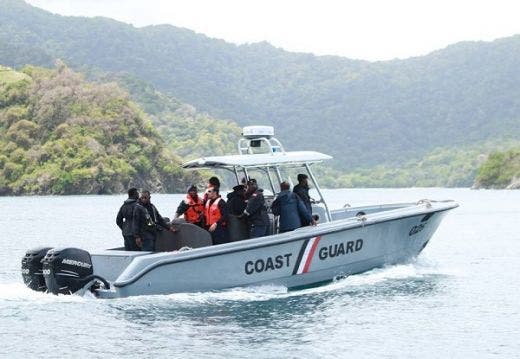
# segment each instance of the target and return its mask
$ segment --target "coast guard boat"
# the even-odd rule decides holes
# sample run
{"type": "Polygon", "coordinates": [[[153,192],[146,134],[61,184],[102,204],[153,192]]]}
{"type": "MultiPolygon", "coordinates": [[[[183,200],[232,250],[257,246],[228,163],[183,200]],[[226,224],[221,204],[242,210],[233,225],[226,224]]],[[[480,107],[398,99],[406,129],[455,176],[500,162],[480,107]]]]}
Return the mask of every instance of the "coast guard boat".
{"type": "Polygon", "coordinates": [[[446,214],[459,205],[452,201],[421,200],[415,203],[382,204],[358,207],[329,208],[311,168],[315,165],[332,157],[318,152],[306,151],[288,152],[274,136],[274,128],[267,126],[251,126],[243,128],[243,138],[238,141],[238,155],[204,157],[184,163],[182,168],[195,170],[204,169],[229,171],[238,184],[242,178],[263,176],[268,185],[265,194],[267,204],[271,203],[280,183],[296,173],[307,172],[318,198],[312,206],[313,214],[319,217],[318,225],[278,234],[277,219],[271,214],[271,234],[262,238],[246,239],[235,218],[230,218],[231,243],[213,246],[209,232],[191,224],[174,221],[175,232],[163,231],[158,236],[155,252],[130,252],[119,248],[90,252],[75,248],[55,248],[43,247],[29,250],[22,259],[22,274],[24,282],[32,289],[57,294],[82,294],[88,290],[100,298],[115,298],[131,296],[219,290],[234,287],[266,285],[283,285],[291,290],[320,284],[387,265],[406,262],[415,257],[424,249],[446,214]]]}

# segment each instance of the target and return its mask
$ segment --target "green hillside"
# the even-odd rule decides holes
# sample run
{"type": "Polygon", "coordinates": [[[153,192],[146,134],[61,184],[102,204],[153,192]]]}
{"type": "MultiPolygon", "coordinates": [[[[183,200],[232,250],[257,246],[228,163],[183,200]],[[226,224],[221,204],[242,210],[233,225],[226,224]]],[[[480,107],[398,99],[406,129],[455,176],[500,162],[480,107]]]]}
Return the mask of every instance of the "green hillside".
{"type": "Polygon", "coordinates": [[[387,166],[381,165],[368,169],[355,169],[351,171],[342,172],[331,169],[324,169],[321,175],[325,179],[324,184],[329,187],[472,187],[479,170],[485,163],[490,153],[499,149],[506,150],[518,146],[518,141],[511,141],[493,141],[454,148],[439,148],[430,152],[418,160],[411,160],[395,166],[387,166]]]}
{"type": "Polygon", "coordinates": [[[460,43],[422,57],[373,63],[336,57],[287,52],[265,43],[239,46],[206,37],[188,30],[165,25],[138,28],[105,18],[82,18],[54,15],[26,4],[20,0],[0,0],[0,57],[3,63],[17,67],[30,63],[48,65],[55,58],[62,58],[74,68],[97,69],[112,73],[125,73],[152,84],[157,89],[216,117],[232,119],[240,125],[253,124],[274,124],[278,135],[292,149],[314,148],[333,155],[335,167],[344,169],[369,168],[378,165],[391,167],[413,159],[417,161],[438,148],[471,145],[500,138],[512,139],[520,137],[520,36],[489,42],[460,43]]]}
{"type": "MultiPolygon", "coordinates": [[[[518,140],[507,140],[500,137],[489,141],[449,148],[437,148],[420,158],[407,161],[398,165],[381,165],[371,168],[357,168],[347,171],[338,170],[324,164],[315,169],[319,175],[322,185],[330,188],[339,187],[409,187],[413,186],[426,187],[469,187],[473,185],[479,168],[491,152],[513,148],[518,145],[518,140]]],[[[174,152],[186,159],[213,154],[226,154],[235,153],[237,140],[240,135],[240,128],[232,122],[215,119],[206,114],[197,112],[193,107],[159,92],[150,85],[130,76],[100,77],[105,80],[117,80],[123,87],[127,88],[135,101],[148,113],[154,124],[174,152]]],[[[280,138],[285,142],[286,138],[280,138]]]]}
{"type": "Polygon", "coordinates": [[[503,188],[520,189],[520,147],[519,147],[506,151],[498,151],[491,153],[485,163],[479,168],[478,175],[476,179],[474,187],[479,188],[503,188]]]}
{"type": "Polygon", "coordinates": [[[90,194],[119,193],[131,186],[169,192],[184,190],[186,183],[198,180],[194,175],[180,173],[179,160],[166,147],[157,131],[136,104],[131,101],[127,93],[114,83],[96,84],[84,81],[83,77],[60,63],[55,71],[29,66],[18,72],[0,68],[0,169],[0,195],[37,194],[90,194]]]}
{"type": "Polygon", "coordinates": [[[171,150],[178,155],[187,160],[202,156],[231,154],[236,152],[236,144],[241,135],[241,129],[234,121],[217,119],[208,114],[197,111],[194,107],[184,103],[170,96],[165,95],[158,91],[151,85],[129,75],[119,76],[106,75],[100,79],[117,81],[122,86],[128,90],[133,100],[137,102],[147,114],[171,150]]]}
{"type": "Polygon", "coordinates": [[[10,68],[6,67],[0,65],[0,86],[4,87],[17,82],[24,81],[30,81],[31,79],[30,77],[25,74],[20,72],[14,71],[10,68]]]}

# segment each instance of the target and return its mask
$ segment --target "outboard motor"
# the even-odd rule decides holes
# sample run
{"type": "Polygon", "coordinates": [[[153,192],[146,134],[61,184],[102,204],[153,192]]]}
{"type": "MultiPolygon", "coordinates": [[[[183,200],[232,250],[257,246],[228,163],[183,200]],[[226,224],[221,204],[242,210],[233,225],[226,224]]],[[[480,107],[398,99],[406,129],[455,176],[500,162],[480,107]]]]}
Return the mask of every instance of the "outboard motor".
{"type": "Polygon", "coordinates": [[[85,250],[74,248],[61,248],[49,250],[42,261],[43,265],[43,274],[48,291],[54,294],[72,294],[83,288],[95,279],[99,279],[108,290],[109,286],[108,282],[100,277],[93,274],[93,268],[90,254],[85,250]]]}
{"type": "Polygon", "coordinates": [[[34,290],[39,291],[45,292],[47,288],[44,277],[42,271],[42,267],[43,265],[41,261],[51,247],[38,247],[33,249],[28,250],[24,256],[21,261],[21,270],[24,283],[30,288],[34,290]]]}

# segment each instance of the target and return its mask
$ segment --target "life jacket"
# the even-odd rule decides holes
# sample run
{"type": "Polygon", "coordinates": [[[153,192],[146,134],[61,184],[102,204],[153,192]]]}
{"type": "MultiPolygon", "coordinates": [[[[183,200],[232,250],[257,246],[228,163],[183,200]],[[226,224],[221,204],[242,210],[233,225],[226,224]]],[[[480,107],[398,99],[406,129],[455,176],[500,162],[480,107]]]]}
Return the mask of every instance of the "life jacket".
{"type": "Polygon", "coordinates": [[[218,205],[221,200],[223,200],[219,197],[210,205],[211,200],[208,200],[205,205],[205,209],[204,213],[205,217],[205,222],[208,227],[217,222],[222,216],[222,214],[220,210],[218,205]]]}
{"type": "Polygon", "coordinates": [[[201,214],[202,214],[204,210],[204,206],[201,199],[197,196],[197,200],[195,201],[190,195],[186,195],[185,202],[188,206],[188,208],[184,214],[184,217],[187,222],[192,223],[199,223],[201,219],[201,214]]]}

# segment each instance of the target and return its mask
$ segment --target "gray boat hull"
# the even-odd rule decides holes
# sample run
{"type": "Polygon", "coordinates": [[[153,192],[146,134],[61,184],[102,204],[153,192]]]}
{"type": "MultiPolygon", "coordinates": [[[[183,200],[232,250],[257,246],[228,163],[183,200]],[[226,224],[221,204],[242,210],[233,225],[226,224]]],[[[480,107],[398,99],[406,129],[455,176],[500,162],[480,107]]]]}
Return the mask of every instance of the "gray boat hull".
{"type": "Polygon", "coordinates": [[[429,241],[446,213],[458,205],[452,202],[427,203],[374,206],[333,211],[333,221],[313,227],[306,227],[287,233],[185,251],[152,253],[140,252],[129,252],[109,250],[91,253],[94,273],[112,282],[111,290],[96,290],[96,295],[101,298],[114,298],[131,296],[219,290],[234,287],[265,285],[279,285],[291,288],[311,286],[386,265],[406,262],[418,255],[429,241]]]}

